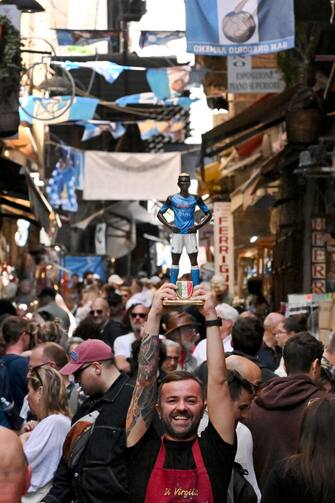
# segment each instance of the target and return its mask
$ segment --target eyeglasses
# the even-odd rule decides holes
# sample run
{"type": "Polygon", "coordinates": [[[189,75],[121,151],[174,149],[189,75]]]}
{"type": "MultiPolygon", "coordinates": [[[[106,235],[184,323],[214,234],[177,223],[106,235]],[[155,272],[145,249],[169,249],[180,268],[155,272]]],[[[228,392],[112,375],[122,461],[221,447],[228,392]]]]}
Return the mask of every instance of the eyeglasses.
{"type": "Polygon", "coordinates": [[[89,314],[92,316],[96,315],[95,314],[99,315],[103,314],[103,310],[99,309],[95,310],[90,310],[89,314]]]}
{"type": "Polygon", "coordinates": [[[30,373],[34,371],[36,371],[41,368],[47,365],[51,365],[53,363],[50,361],[46,361],[48,362],[45,362],[39,365],[32,367],[33,366],[29,366],[29,371],[30,373]]]}
{"type": "Polygon", "coordinates": [[[74,378],[78,378],[81,375],[83,371],[92,365],[92,363],[90,363],[80,368],[72,374],[76,377],[74,378]]]}
{"type": "Polygon", "coordinates": [[[136,317],[140,317],[141,319],[145,319],[146,315],[145,313],[137,313],[131,312],[133,313],[130,313],[131,318],[135,319],[136,317]]]}
{"type": "Polygon", "coordinates": [[[37,369],[40,367],[34,367],[30,373],[30,378],[38,381],[41,387],[43,387],[43,382],[37,369]],[[36,377],[33,376],[35,375],[36,377]]]}

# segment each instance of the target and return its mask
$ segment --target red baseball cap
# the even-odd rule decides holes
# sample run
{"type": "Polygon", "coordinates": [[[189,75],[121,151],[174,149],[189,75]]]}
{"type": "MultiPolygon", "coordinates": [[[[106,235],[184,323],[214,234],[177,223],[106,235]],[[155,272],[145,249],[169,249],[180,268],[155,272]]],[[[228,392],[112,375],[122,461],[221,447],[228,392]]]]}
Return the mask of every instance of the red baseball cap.
{"type": "Polygon", "coordinates": [[[89,363],[109,360],[113,359],[113,352],[110,346],[100,340],[96,339],[88,339],[77,346],[75,350],[70,353],[70,361],[65,366],[60,369],[60,373],[64,375],[69,375],[74,373],[87,363],[89,363]]]}

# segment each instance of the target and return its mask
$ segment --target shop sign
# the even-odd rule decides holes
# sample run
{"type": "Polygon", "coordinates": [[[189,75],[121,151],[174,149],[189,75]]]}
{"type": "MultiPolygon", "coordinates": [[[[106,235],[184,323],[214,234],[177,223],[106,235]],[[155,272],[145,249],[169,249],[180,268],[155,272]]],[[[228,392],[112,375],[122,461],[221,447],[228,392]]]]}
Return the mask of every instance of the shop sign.
{"type": "Polygon", "coordinates": [[[312,292],[321,294],[326,292],[326,278],[327,274],[326,267],[326,251],[325,247],[326,243],[326,223],[325,218],[319,218],[317,217],[312,219],[312,292]]]}
{"type": "Polygon", "coordinates": [[[227,58],[228,64],[228,92],[236,94],[239,93],[281,93],[285,88],[285,84],[282,72],[275,68],[252,68],[252,56],[236,55],[238,56],[230,56],[227,58]]]}
{"type": "Polygon", "coordinates": [[[215,268],[215,274],[220,274],[229,293],[234,294],[234,258],[233,235],[233,223],[230,202],[215,202],[213,211],[214,217],[214,246],[215,268]]]}

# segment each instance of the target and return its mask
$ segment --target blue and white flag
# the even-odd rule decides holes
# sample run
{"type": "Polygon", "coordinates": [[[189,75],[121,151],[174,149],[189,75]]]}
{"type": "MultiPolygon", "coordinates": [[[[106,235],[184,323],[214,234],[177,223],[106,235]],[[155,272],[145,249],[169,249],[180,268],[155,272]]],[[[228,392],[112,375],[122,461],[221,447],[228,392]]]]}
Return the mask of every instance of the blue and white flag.
{"type": "Polygon", "coordinates": [[[83,46],[88,45],[102,41],[107,40],[119,39],[120,31],[98,30],[79,30],[59,29],[55,29],[56,32],[58,45],[63,46],[74,45],[83,46]]]}
{"type": "Polygon", "coordinates": [[[182,66],[178,67],[174,67],[155,69],[148,69],[146,73],[146,78],[151,89],[158,98],[162,100],[181,94],[185,89],[189,81],[191,69],[189,66],[182,66]]]}
{"type": "Polygon", "coordinates": [[[185,0],[186,12],[186,27],[187,51],[193,53],[201,55],[222,56],[241,54],[267,54],[287,50],[294,47],[294,0],[185,0]]]}
{"type": "Polygon", "coordinates": [[[193,99],[186,97],[174,97],[167,99],[162,100],[157,98],[154,93],[148,93],[142,93],[125,96],[117,99],[115,103],[120,106],[124,106],[138,104],[164,105],[182,106],[184,108],[189,108],[193,102],[198,101],[197,99],[193,99]]]}
{"type": "Polygon", "coordinates": [[[42,98],[34,96],[28,96],[20,99],[20,120],[31,124],[34,120],[41,120],[48,124],[53,124],[71,121],[86,120],[90,120],[93,118],[98,102],[100,101],[94,98],[76,97],[75,96],[71,105],[71,96],[58,96],[50,98],[42,98]]]}
{"type": "Polygon", "coordinates": [[[103,76],[108,83],[112,84],[120,75],[124,70],[128,69],[145,71],[147,69],[143,67],[137,67],[121,66],[116,63],[108,61],[94,61],[82,62],[67,61],[63,62],[53,62],[62,66],[69,71],[83,67],[89,68],[93,70],[103,76]]]}
{"type": "Polygon", "coordinates": [[[81,141],[86,141],[90,139],[98,136],[105,131],[107,131],[112,135],[114,139],[117,139],[124,135],[126,131],[125,127],[120,122],[98,121],[93,121],[89,122],[83,121],[77,124],[85,127],[84,131],[82,136],[81,141]]]}
{"type": "Polygon", "coordinates": [[[185,31],[141,31],[140,40],[139,38],[139,43],[140,49],[151,45],[164,45],[173,40],[179,39],[185,37],[185,31]]]}
{"type": "Polygon", "coordinates": [[[50,203],[53,208],[60,209],[71,212],[76,212],[78,208],[77,198],[75,193],[76,175],[75,169],[72,164],[70,158],[61,158],[56,164],[48,183],[47,188],[46,188],[50,203]]]}

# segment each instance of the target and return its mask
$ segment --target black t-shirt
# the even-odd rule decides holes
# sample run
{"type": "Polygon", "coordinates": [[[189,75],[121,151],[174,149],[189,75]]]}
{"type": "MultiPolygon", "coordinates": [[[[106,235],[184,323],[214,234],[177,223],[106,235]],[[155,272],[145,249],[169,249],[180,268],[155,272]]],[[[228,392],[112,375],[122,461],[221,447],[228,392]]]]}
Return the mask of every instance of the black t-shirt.
{"type": "MultiPolygon", "coordinates": [[[[225,442],[217,432],[210,422],[207,427],[202,433],[198,440],[204,463],[212,486],[212,490],[215,503],[225,503],[236,451],[236,445],[231,445],[225,442]]],[[[143,503],[145,499],[146,490],[152,471],[154,467],[161,443],[161,439],[152,425],[141,440],[134,446],[126,450],[126,465],[128,473],[130,501],[132,503],[143,503]]],[[[185,442],[180,442],[170,441],[165,439],[166,455],[164,468],[171,469],[187,470],[195,468],[195,463],[193,458],[192,449],[194,440],[185,442]]]]}

